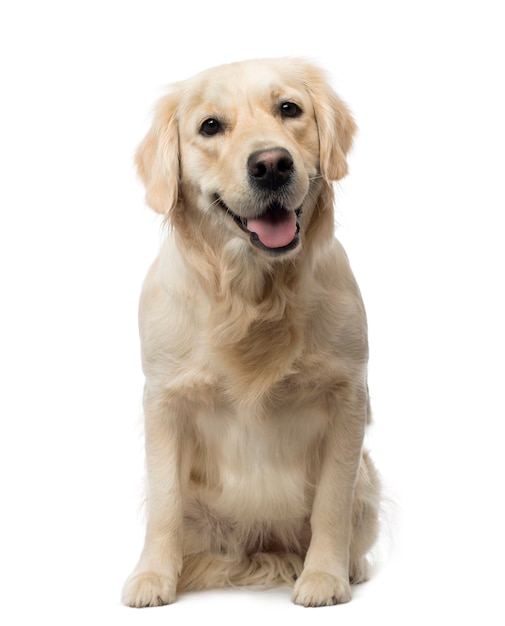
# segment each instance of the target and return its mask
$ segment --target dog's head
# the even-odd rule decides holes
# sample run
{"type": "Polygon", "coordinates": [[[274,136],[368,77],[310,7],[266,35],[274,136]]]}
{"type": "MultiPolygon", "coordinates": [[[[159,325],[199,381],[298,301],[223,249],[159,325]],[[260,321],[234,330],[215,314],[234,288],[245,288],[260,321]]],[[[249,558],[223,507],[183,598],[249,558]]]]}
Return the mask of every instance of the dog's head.
{"type": "Polygon", "coordinates": [[[347,108],[328,85],[323,71],[300,59],[262,59],[226,65],[208,70],[189,80],[176,84],[158,104],[153,125],[137,152],[138,170],[145,185],[147,202],[157,212],[167,215],[177,229],[188,232],[188,223],[201,229],[203,236],[210,233],[214,242],[223,238],[237,237],[269,258],[285,257],[297,250],[311,222],[321,189],[347,174],[346,155],[351,146],[355,125],[347,108]]]}

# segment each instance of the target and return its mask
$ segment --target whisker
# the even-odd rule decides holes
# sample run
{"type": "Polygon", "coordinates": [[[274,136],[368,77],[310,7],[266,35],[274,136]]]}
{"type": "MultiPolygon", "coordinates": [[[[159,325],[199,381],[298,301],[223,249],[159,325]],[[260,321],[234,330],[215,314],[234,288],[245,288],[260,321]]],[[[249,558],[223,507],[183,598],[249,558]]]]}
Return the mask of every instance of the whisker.
{"type": "MultiPolygon", "coordinates": [[[[212,207],[221,203],[222,204],[219,197],[216,197],[214,201],[206,208],[206,210],[210,210],[212,207]]],[[[225,206],[224,204],[223,206],[225,206]]],[[[227,210],[228,212],[228,209],[227,210]]]]}

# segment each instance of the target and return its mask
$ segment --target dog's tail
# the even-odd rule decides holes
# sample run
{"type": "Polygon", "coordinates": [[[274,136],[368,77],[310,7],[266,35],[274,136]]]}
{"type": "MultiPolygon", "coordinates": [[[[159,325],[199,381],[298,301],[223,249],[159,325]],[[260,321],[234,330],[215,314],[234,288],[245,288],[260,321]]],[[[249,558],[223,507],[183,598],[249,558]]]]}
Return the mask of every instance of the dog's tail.
{"type": "Polygon", "coordinates": [[[258,553],[239,559],[223,554],[213,554],[205,553],[185,557],[182,573],[178,585],[179,591],[240,586],[253,586],[270,587],[282,585],[287,586],[292,586],[301,573],[303,566],[303,560],[299,555],[291,553],[258,553]]]}

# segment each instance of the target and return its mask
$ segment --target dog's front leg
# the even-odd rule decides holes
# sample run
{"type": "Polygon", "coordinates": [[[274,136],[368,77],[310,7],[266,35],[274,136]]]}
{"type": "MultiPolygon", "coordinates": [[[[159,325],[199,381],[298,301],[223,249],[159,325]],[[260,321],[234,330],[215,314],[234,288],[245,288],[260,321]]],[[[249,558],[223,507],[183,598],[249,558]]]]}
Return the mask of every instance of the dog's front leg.
{"type": "Polygon", "coordinates": [[[157,606],[171,603],[175,600],[177,583],[182,567],[182,490],[187,480],[186,455],[183,449],[180,433],[182,427],[180,414],[173,402],[168,402],[162,393],[155,393],[147,387],[144,397],[147,480],[147,523],[144,547],[137,566],[126,582],[123,591],[123,603],[134,607],[157,606]]]}
{"type": "Polygon", "coordinates": [[[366,417],[366,407],[362,410],[341,405],[330,426],[326,437],[323,463],[319,481],[317,486],[310,520],[312,536],[301,576],[296,582],[293,595],[293,602],[306,606],[323,606],[346,602],[352,599],[349,578],[349,554],[351,538],[352,508],[355,486],[360,462],[366,417]]]}

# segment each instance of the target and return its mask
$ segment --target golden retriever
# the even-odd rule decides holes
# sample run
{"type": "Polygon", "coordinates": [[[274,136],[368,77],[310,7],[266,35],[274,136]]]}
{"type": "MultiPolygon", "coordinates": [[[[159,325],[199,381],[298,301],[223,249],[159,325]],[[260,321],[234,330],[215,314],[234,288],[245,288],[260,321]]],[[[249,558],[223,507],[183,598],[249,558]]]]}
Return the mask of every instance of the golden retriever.
{"type": "Polygon", "coordinates": [[[294,585],[293,602],[306,606],[330,605],[351,600],[351,584],[366,580],[369,568],[367,556],[377,537],[380,487],[376,471],[362,443],[370,415],[367,384],[367,324],[361,297],[342,245],[334,238],[333,183],[347,174],[346,156],[356,127],[348,109],[329,86],[322,70],[301,59],[262,59],[223,65],[176,84],[156,107],[153,125],[138,150],[136,160],[149,205],[170,223],[166,240],[144,283],[140,306],[142,361],[146,379],[144,400],[147,478],[147,527],[143,552],[123,591],[123,603],[137,608],[174,603],[177,591],[233,585],[294,585]]]}

